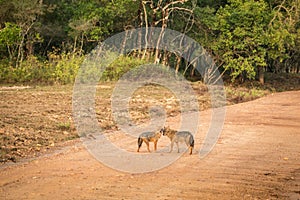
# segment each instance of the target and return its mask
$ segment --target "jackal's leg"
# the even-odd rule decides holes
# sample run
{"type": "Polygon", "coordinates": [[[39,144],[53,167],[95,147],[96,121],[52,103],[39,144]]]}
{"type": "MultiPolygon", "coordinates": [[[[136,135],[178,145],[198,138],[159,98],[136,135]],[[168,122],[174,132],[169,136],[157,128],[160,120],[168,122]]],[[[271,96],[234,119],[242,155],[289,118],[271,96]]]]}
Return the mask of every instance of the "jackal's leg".
{"type": "Polygon", "coordinates": [[[157,148],[157,142],[159,141],[154,141],[154,149],[156,152],[157,148]]]}
{"type": "Polygon", "coordinates": [[[173,149],[174,141],[172,141],[170,146],[170,150],[169,153],[171,153],[173,149]]]}
{"type": "Polygon", "coordinates": [[[190,147],[189,141],[187,140],[185,140],[186,146],[189,147],[190,147]]]}
{"type": "Polygon", "coordinates": [[[177,147],[177,151],[179,154],[179,146],[178,142],[176,142],[177,147]]]}
{"type": "Polygon", "coordinates": [[[143,141],[139,136],[138,141],[138,147],[137,151],[138,153],[142,145],[143,141]]]}
{"type": "Polygon", "coordinates": [[[149,143],[150,142],[146,141],[144,142],[146,143],[148,152],[150,152],[149,143]]]}
{"type": "MultiPolygon", "coordinates": [[[[190,152],[191,152],[191,147],[188,140],[187,140],[185,142],[188,148],[188,147],[190,152]]],[[[191,154],[191,153],[190,154],[191,154]]]]}
{"type": "Polygon", "coordinates": [[[190,151],[190,156],[192,153],[193,147],[191,146],[189,147],[190,151]]]}

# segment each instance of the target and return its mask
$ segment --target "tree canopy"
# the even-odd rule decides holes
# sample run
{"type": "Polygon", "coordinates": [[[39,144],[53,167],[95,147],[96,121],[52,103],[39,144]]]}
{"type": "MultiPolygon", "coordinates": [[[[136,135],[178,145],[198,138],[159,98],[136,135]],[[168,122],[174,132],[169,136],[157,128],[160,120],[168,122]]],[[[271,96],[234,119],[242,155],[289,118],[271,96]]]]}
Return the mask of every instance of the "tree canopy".
{"type": "MultiPolygon", "coordinates": [[[[73,80],[73,78],[61,81],[62,74],[66,76],[71,73],[75,73],[82,58],[104,40],[114,34],[127,30],[140,27],[154,27],[169,28],[186,34],[201,44],[213,57],[222,75],[229,77],[231,81],[243,80],[256,78],[263,83],[263,74],[267,71],[272,72],[299,73],[300,57],[300,23],[299,16],[300,2],[296,0],[203,0],[90,0],[0,0],[0,82],[32,81],[36,81],[68,82],[73,80]]],[[[173,52],[149,49],[132,53],[128,56],[132,57],[130,63],[134,65],[132,59],[150,61],[163,64],[175,69],[176,73],[183,73],[186,77],[197,80],[203,78],[195,71],[194,67],[173,52]]],[[[127,64],[122,70],[122,66],[111,67],[111,71],[117,69],[125,72],[128,68],[127,64]]]]}

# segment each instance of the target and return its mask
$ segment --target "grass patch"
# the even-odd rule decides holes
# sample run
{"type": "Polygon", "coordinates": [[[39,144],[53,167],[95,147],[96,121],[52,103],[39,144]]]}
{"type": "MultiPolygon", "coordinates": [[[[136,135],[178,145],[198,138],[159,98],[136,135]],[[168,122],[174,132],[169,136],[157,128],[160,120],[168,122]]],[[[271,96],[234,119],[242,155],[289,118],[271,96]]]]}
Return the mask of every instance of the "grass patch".
{"type": "Polygon", "coordinates": [[[69,122],[59,122],[58,125],[57,125],[60,130],[65,131],[72,129],[71,128],[71,123],[69,122]]]}

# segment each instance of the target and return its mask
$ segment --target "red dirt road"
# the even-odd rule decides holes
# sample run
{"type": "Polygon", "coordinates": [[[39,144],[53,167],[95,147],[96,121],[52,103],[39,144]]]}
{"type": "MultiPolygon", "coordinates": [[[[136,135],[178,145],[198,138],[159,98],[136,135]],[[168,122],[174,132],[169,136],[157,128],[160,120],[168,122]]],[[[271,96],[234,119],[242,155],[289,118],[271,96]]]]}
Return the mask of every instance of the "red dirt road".
{"type": "MultiPolygon", "coordinates": [[[[116,171],[103,165],[92,157],[79,141],[75,142],[59,152],[46,156],[12,165],[3,165],[0,169],[0,199],[296,199],[300,199],[300,91],[273,94],[254,101],[226,107],[226,117],[224,127],[217,144],[211,153],[203,159],[199,158],[197,152],[190,156],[186,154],[170,166],[154,172],[142,174],[130,174],[116,171]]],[[[200,132],[204,134],[209,124],[210,110],[201,112],[201,118],[203,122],[200,127],[200,132]]],[[[199,150],[203,141],[203,134],[196,135],[195,149],[199,150]]],[[[171,120],[170,125],[176,125],[176,118],[171,120]]],[[[130,148],[135,149],[137,142],[133,142],[130,148]]],[[[168,140],[166,138],[162,138],[160,146],[168,140]]],[[[147,150],[144,145],[141,150],[147,150]]],[[[167,152],[162,156],[168,156],[167,152]]]]}

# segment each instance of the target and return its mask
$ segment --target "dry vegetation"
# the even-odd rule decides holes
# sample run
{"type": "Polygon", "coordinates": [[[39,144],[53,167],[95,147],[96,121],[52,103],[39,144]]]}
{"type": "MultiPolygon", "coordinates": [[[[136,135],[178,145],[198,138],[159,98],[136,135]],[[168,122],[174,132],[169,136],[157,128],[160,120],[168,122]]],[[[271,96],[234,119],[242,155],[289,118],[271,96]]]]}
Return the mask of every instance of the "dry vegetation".
{"type": "MultiPolygon", "coordinates": [[[[72,118],[72,84],[65,86],[44,86],[14,87],[2,86],[0,89],[0,114],[1,118],[0,125],[0,161],[3,162],[11,161],[15,162],[19,159],[25,157],[36,156],[46,152],[50,149],[63,145],[62,142],[74,139],[78,137],[72,118]]],[[[135,91],[129,102],[130,108],[130,115],[135,123],[143,123],[150,119],[149,108],[156,106],[160,106],[164,108],[168,116],[174,116],[180,114],[179,105],[179,101],[175,98],[174,94],[165,88],[154,85],[148,85],[135,91]]],[[[265,86],[244,84],[243,86],[229,85],[226,86],[226,99],[228,105],[256,99],[272,92],[288,90],[300,90],[299,76],[294,76],[290,77],[284,77],[280,76],[273,78],[268,76],[270,84],[266,84],[265,86]],[[283,77],[285,81],[282,81],[283,77]]],[[[96,98],[96,111],[99,123],[102,128],[106,130],[114,130],[118,128],[112,117],[111,108],[111,96],[115,83],[101,83],[98,88],[96,98]]],[[[200,110],[204,110],[210,108],[210,96],[206,86],[200,82],[191,83],[198,98],[200,110]]]]}

